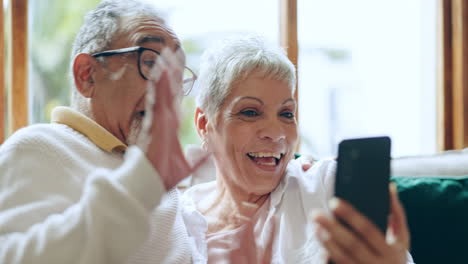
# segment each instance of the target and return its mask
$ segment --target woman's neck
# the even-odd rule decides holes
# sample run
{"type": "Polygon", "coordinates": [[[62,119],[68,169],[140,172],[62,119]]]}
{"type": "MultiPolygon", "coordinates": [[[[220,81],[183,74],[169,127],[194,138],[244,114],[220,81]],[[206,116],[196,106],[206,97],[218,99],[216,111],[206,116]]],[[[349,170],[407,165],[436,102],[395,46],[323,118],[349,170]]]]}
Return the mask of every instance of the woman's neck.
{"type": "Polygon", "coordinates": [[[215,191],[210,195],[206,196],[208,200],[203,201],[205,205],[200,208],[203,215],[207,218],[208,224],[208,234],[223,231],[232,230],[239,227],[251,219],[262,205],[268,200],[270,193],[261,195],[253,194],[241,189],[233,184],[227,183],[221,175],[218,174],[215,191]]]}

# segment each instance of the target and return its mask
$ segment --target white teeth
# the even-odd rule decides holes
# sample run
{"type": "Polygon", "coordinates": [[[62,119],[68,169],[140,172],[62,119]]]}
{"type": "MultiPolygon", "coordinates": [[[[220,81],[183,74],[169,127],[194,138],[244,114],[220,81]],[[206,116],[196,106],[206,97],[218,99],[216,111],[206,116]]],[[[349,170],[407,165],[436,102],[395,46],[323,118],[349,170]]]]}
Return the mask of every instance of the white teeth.
{"type": "Polygon", "coordinates": [[[274,162],[267,162],[269,163],[265,162],[257,162],[257,164],[269,166],[276,166],[276,163],[274,162]]]}
{"type": "Polygon", "coordinates": [[[281,153],[265,152],[250,152],[247,154],[253,157],[273,157],[277,159],[280,159],[281,157],[281,153]]]}

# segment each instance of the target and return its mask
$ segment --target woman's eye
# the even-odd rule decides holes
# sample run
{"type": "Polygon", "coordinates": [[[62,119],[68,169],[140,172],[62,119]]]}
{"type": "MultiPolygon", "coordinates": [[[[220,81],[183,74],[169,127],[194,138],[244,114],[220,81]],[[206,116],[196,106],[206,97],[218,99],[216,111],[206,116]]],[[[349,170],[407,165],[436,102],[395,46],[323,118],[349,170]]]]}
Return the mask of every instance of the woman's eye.
{"type": "Polygon", "coordinates": [[[250,117],[255,117],[259,115],[259,113],[257,111],[253,110],[243,110],[245,111],[241,111],[240,113],[245,116],[250,117]]]}
{"type": "Polygon", "coordinates": [[[291,112],[284,112],[280,114],[281,116],[286,118],[290,119],[294,118],[294,114],[291,112]]]}

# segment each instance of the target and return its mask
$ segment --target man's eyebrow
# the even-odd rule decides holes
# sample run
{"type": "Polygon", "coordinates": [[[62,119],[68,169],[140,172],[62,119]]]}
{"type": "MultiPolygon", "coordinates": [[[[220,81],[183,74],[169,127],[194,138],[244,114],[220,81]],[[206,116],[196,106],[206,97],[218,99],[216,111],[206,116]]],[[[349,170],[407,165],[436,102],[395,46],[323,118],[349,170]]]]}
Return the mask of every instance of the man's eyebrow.
{"type": "Polygon", "coordinates": [[[164,38],[160,36],[145,36],[143,37],[137,41],[137,45],[140,46],[149,42],[153,42],[165,44],[166,42],[164,38]]]}
{"type": "MultiPolygon", "coordinates": [[[[160,43],[164,45],[166,44],[166,42],[164,38],[160,36],[145,36],[143,37],[137,41],[137,46],[140,46],[149,42],[153,42],[160,43]]],[[[175,51],[176,51],[182,48],[180,44],[176,44],[175,47],[175,51]]]]}

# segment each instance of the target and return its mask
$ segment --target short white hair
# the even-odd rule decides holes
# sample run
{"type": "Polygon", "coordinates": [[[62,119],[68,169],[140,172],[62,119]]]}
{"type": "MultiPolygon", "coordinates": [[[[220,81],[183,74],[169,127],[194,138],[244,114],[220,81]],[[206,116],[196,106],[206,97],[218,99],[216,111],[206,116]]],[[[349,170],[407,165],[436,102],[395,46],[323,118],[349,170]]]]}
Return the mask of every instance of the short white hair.
{"type": "MultiPolygon", "coordinates": [[[[93,10],[89,11],[86,15],[82,26],[77,34],[72,47],[70,74],[71,79],[72,91],[71,106],[80,110],[80,106],[84,99],[75,87],[73,72],[73,61],[78,54],[83,53],[93,54],[99,52],[109,49],[116,37],[121,33],[125,33],[127,29],[123,19],[128,18],[134,19],[147,18],[158,20],[163,24],[165,20],[162,12],[156,9],[155,6],[142,0],[104,0],[93,10]]],[[[81,109],[86,111],[90,109],[81,109]]]]}
{"type": "Polygon", "coordinates": [[[235,84],[247,79],[250,75],[254,73],[266,78],[271,78],[275,80],[283,81],[288,84],[293,93],[296,86],[296,80],[295,67],[287,57],[284,51],[279,46],[271,44],[262,37],[257,35],[249,35],[242,37],[232,37],[222,41],[212,48],[206,50],[202,56],[199,77],[197,83],[197,106],[207,113],[208,117],[214,117],[232,88],[235,84]]]}

